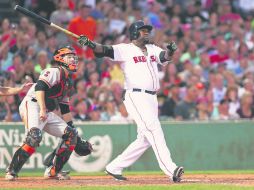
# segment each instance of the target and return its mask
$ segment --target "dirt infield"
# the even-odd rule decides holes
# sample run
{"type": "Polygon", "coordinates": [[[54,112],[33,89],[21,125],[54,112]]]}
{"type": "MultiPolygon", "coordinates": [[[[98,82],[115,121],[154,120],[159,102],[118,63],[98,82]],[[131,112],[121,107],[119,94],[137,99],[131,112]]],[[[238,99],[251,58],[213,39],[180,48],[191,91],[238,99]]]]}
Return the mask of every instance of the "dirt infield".
{"type": "MultiPolygon", "coordinates": [[[[46,180],[41,177],[22,177],[18,178],[18,180],[10,182],[9,181],[5,181],[3,177],[0,178],[0,184],[1,188],[29,188],[52,187],[70,187],[93,186],[119,186],[131,185],[140,186],[163,185],[172,185],[168,178],[161,175],[133,175],[131,176],[127,176],[129,180],[125,181],[117,181],[113,180],[110,176],[75,176],[71,177],[71,180],[62,181],[56,180],[50,179],[52,180],[46,180]]],[[[228,175],[222,174],[192,174],[190,175],[185,175],[181,183],[186,184],[216,184],[248,186],[254,186],[254,174],[226,174],[228,175]]]]}

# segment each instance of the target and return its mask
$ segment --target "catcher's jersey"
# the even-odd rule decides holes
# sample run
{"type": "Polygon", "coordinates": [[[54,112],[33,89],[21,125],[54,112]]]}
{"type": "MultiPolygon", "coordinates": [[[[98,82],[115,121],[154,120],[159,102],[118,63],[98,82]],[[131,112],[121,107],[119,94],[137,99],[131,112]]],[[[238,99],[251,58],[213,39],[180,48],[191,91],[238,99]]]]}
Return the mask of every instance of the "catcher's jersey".
{"type": "MultiPolygon", "coordinates": [[[[41,73],[38,80],[44,81],[47,85],[48,85],[49,89],[45,91],[45,101],[47,109],[50,111],[54,110],[59,103],[64,104],[69,104],[69,99],[73,92],[72,80],[70,76],[65,76],[65,74],[64,70],[60,67],[53,67],[43,70],[41,73]]],[[[36,99],[35,90],[36,83],[30,89],[27,94],[27,96],[29,96],[32,98],[36,99]]]]}
{"type": "Polygon", "coordinates": [[[146,56],[139,47],[132,43],[126,44],[122,43],[120,44],[112,46],[114,51],[114,60],[122,62],[121,66],[124,73],[125,79],[125,89],[131,89],[136,88],[148,90],[155,91],[159,89],[159,83],[158,64],[165,65],[161,63],[159,57],[160,52],[164,50],[153,44],[147,44],[146,46],[148,55],[146,56]]]}

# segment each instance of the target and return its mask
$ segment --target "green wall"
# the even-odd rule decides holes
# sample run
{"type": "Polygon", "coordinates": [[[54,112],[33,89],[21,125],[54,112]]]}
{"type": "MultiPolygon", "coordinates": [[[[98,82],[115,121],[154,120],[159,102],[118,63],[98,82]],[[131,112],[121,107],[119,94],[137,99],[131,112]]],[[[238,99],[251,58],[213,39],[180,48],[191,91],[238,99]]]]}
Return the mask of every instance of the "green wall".
{"type": "MultiPolygon", "coordinates": [[[[234,169],[254,169],[254,127],[251,121],[238,121],[234,122],[194,122],[190,123],[170,122],[164,122],[162,125],[167,143],[173,159],[177,165],[183,165],[186,170],[211,170],[234,169]]],[[[83,172],[103,171],[106,164],[114,158],[126,148],[136,137],[136,126],[132,124],[102,123],[84,123],[76,125],[83,137],[90,140],[94,145],[95,150],[92,155],[85,157],[79,157],[74,154],[66,168],[67,169],[83,172]]],[[[14,124],[2,123],[0,126],[0,170],[4,170],[7,166],[15,150],[22,142],[24,138],[24,127],[20,124],[14,124]]],[[[45,133],[42,142],[36,153],[31,158],[24,167],[22,171],[27,171],[44,170],[43,161],[45,157],[57,144],[59,140],[45,133]]],[[[160,170],[152,150],[150,148],[135,164],[127,170],[160,170]]]]}

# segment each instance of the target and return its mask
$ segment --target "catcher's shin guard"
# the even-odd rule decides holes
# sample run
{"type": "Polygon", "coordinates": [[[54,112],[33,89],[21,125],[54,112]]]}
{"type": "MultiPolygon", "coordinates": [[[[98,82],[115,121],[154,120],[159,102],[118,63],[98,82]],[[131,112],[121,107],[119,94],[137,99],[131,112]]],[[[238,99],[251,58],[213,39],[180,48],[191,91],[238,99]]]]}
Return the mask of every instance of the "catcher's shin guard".
{"type": "Polygon", "coordinates": [[[35,151],[35,148],[27,144],[23,144],[15,153],[9,166],[6,171],[6,173],[8,173],[14,176],[17,176],[18,173],[24,164],[28,159],[35,151]]]}
{"type": "Polygon", "coordinates": [[[27,134],[24,144],[16,151],[9,166],[6,171],[6,173],[13,175],[17,175],[17,174],[20,170],[24,164],[28,159],[35,151],[35,148],[38,147],[42,139],[42,134],[40,129],[33,127],[35,128],[31,128],[27,134]]]}
{"type": "Polygon", "coordinates": [[[67,127],[63,136],[63,140],[59,143],[58,147],[48,156],[44,162],[44,165],[51,167],[52,172],[51,170],[49,173],[51,176],[58,174],[62,169],[64,165],[69,159],[76,145],[77,141],[77,132],[75,128],[72,128],[68,126],[67,127]]]}

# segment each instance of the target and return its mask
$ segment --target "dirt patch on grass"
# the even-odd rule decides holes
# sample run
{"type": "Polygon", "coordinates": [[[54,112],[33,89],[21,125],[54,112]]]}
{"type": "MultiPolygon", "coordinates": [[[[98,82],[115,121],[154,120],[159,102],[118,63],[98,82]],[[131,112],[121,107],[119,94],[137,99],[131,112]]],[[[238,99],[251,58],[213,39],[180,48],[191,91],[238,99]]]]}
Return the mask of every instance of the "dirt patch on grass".
{"type": "MultiPolygon", "coordinates": [[[[52,179],[48,180],[44,179],[41,177],[20,177],[15,181],[6,181],[2,176],[0,179],[0,188],[31,188],[54,187],[70,187],[93,186],[128,186],[132,185],[139,186],[164,185],[170,185],[174,184],[167,177],[160,175],[132,175],[130,176],[125,176],[129,179],[126,181],[116,181],[109,176],[72,176],[70,180],[61,181],[52,179]]],[[[223,184],[227,185],[250,186],[254,186],[254,175],[252,174],[193,174],[191,175],[184,175],[183,179],[181,183],[184,184],[223,184]]]]}

